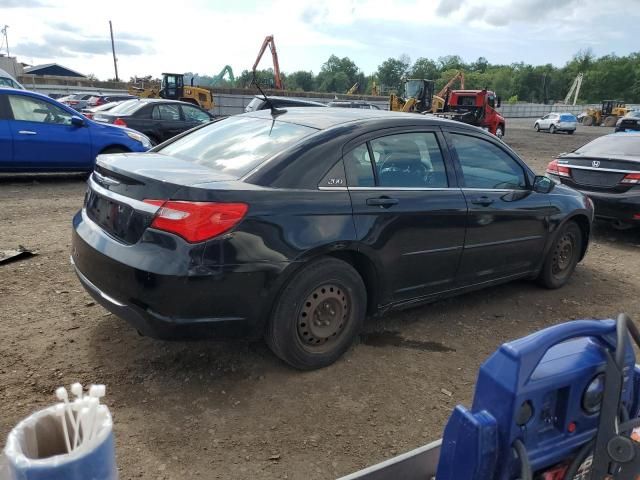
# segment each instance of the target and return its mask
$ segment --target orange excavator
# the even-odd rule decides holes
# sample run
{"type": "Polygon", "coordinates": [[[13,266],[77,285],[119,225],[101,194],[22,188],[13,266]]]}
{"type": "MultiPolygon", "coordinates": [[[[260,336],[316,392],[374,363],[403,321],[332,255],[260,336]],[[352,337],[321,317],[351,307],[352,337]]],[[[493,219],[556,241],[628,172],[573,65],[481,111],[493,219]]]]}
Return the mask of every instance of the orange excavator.
{"type": "Polygon", "coordinates": [[[284,89],[281,78],[278,57],[275,44],[273,34],[265,37],[259,53],[253,66],[253,71],[255,75],[257,67],[262,57],[265,52],[267,47],[269,47],[272,56],[274,72],[274,88],[280,90],[284,89]]]}

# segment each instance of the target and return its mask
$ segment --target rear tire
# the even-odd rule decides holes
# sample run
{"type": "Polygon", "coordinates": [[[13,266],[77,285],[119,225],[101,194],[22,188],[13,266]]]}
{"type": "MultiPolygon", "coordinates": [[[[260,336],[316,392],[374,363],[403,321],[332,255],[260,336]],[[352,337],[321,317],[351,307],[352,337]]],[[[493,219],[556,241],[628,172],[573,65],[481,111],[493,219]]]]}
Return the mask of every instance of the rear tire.
{"type": "Polygon", "coordinates": [[[582,124],[585,126],[592,126],[594,122],[593,123],[593,118],[590,116],[585,116],[582,121],[582,124]]]}
{"type": "Polygon", "coordinates": [[[543,286],[550,289],[556,289],[565,285],[573,273],[578,262],[582,249],[583,238],[581,228],[573,221],[568,221],[558,232],[551,248],[547,254],[541,271],[537,280],[543,286]]]}
{"type": "Polygon", "coordinates": [[[302,370],[310,370],[324,367],[333,363],[349,349],[355,337],[360,330],[366,314],[367,294],[363,280],[355,269],[347,263],[333,258],[323,258],[309,264],[294,275],[281,292],[275,306],[265,332],[265,340],[273,352],[284,361],[295,368],[302,370]]]}
{"type": "Polygon", "coordinates": [[[634,224],[620,220],[616,219],[618,220],[615,220],[611,221],[610,225],[616,230],[621,231],[625,231],[634,228],[634,224]]]}
{"type": "Polygon", "coordinates": [[[556,126],[552,124],[549,128],[549,131],[551,134],[555,134],[557,130],[556,126]]]}

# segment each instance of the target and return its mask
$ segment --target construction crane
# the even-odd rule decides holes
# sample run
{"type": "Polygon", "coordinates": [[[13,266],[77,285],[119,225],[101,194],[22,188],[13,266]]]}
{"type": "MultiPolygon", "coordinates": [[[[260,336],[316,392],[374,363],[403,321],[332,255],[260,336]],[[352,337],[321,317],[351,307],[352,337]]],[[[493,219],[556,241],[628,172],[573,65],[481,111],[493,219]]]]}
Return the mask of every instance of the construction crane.
{"type": "Polygon", "coordinates": [[[233,83],[235,82],[235,77],[231,66],[227,65],[225,65],[218,75],[214,76],[212,81],[211,86],[215,86],[221,82],[226,74],[227,74],[230,82],[233,83]]]}
{"type": "Polygon", "coordinates": [[[284,89],[281,79],[280,72],[278,57],[275,44],[273,34],[265,37],[262,45],[252,69],[255,76],[257,67],[267,47],[269,47],[270,51],[271,51],[274,70],[274,85],[275,89],[282,90],[284,89]]]}
{"type": "Polygon", "coordinates": [[[564,100],[563,104],[569,104],[571,97],[575,91],[575,95],[573,99],[572,105],[576,105],[580,90],[583,79],[583,73],[578,73],[573,82],[564,100]]]}
{"type": "Polygon", "coordinates": [[[357,93],[359,86],[359,82],[357,82],[345,93],[348,95],[352,95],[356,93],[357,93]]]}

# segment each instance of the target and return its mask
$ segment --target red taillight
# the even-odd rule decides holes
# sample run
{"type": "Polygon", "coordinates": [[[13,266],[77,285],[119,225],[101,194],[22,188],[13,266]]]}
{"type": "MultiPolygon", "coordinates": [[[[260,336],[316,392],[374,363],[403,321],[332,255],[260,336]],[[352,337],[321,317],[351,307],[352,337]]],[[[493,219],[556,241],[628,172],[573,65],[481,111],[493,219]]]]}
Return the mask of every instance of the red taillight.
{"type": "Polygon", "coordinates": [[[620,183],[625,184],[640,184],[640,173],[632,173],[625,175],[625,176],[621,181],[620,183]]]}
{"type": "Polygon", "coordinates": [[[201,242],[219,235],[229,230],[243,219],[248,209],[248,205],[241,203],[223,203],[155,200],[147,199],[143,202],[161,207],[156,213],[150,227],[176,234],[191,243],[201,242]]]}
{"type": "Polygon", "coordinates": [[[120,118],[116,118],[113,123],[115,125],[126,127],[128,127],[127,126],[126,122],[122,119],[120,118]]]}
{"type": "Polygon", "coordinates": [[[557,175],[563,177],[571,177],[571,171],[569,167],[563,165],[559,165],[557,160],[553,160],[548,164],[546,172],[550,174],[557,175]]]}
{"type": "Polygon", "coordinates": [[[100,97],[101,98],[97,98],[95,102],[95,105],[100,106],[98,105],[102,105],[106,103],[106,101],[105,99],[100,97]]]}

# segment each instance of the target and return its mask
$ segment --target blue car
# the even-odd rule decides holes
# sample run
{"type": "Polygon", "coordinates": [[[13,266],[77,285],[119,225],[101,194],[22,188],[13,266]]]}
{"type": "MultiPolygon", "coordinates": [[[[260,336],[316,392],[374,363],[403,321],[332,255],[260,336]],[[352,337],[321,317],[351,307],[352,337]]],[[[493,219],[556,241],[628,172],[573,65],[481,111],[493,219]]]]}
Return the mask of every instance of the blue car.
{"type": "Polygon", "coordinates": [[[93,169],[96,156],[103,153],[140,152],[148,150],[152,145],[145,135],[130,129],[106,124],[97,123],[82,116],[76,111],[46,96],[29,91],[6,88],[0,88],[0,172],[46,172],[89,171],[93,169]]]}

